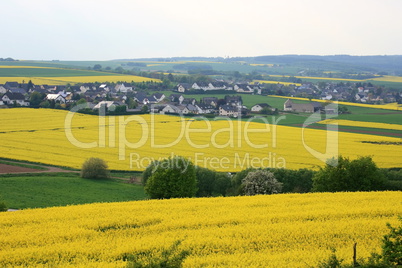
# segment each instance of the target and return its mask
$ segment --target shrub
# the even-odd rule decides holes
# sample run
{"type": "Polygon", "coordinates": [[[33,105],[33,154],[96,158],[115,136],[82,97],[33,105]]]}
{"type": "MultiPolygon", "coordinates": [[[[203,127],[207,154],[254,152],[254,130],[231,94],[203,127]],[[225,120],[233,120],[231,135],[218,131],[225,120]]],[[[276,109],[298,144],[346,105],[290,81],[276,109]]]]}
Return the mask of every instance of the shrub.
{"type": "Polygon", "coordinates": [[[191,161],[182,157],[177,156],[175,157],[166,159],[162,161],[159,161],[152,175],[148,179],[146,183],[145,190],[149,197],[154,199],[194,197],[197,191],[197,184],[195,168],[191,161]]]}
{"type": "Polygon", "coordinates": [[[249,172],[242,182],[243,186],[243,193],[246,195],[269,194],[279,193],[282,188],[282,183],[278,182],[272,172],[265,170],[256,170],[258,171],[249,172]]]}
{"type": "Polygon", "coordinates": [[[80,174],[82,178],[95,179],[104,179],[109,178],[109,173],[107,164],[103,159],[97,158],[90,158],[85,161],[83,165],[82,164],[81,174],[80,174]]]}
{"type": "Polygon", "coordinates": [[[0,201],[0,212],[3,212],[8,210],[7,206],[6,206],[5,202],[0,201]]]}
{"type": "Polygon", "coordinates": [[[359,158],[355,160],[350,160],[341,156],[337,160],[337,164],[335,164],[336,159],[332,159],[328,160],[326,166],[318,171],[313,178],[313,191],[320,192],[354,191],[360,191],[383,190],[385,187],[385,178],[383,174],[373,161],[371,157],[368,156],[359,158]]]}
{"type": "Polygon", "coordinates": [[[142,184],[145,186],[148,180],[153,174],[156,170],[156,168],[159,164],[159,161],[155,160],[156,161],[152,161],[143,172],[142,177],[142,184]]]}

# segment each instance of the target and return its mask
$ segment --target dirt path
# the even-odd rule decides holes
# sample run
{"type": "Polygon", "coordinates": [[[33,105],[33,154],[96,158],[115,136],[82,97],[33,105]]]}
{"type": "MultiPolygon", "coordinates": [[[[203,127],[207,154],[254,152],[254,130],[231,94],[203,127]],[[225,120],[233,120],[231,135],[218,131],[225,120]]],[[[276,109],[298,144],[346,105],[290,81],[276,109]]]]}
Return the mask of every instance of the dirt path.
{"type": "MultiPolygon", "coordinates": [[[[44,168],[46,169],[35,169],[26,167],[14,166],[15,165],[0,164],[0,174],[13,173],[42,173],[47,172],[45,173],[54,172],[66,172],[64,173],[70,172],[74,172],[78,173],[78,171],[76,171],[68,170],[56,167],[48,166],[34,164],[30,164],[28,165],[35,166],[44,168]]],[[[11,163],[13,161],[7,161],[11,163]]]]}

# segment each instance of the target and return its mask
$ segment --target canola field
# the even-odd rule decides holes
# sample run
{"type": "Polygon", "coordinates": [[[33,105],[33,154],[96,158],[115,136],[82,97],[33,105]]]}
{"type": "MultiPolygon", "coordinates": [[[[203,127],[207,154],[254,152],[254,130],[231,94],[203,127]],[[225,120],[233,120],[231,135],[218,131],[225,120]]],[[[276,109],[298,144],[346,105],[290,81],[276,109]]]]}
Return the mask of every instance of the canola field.
{"type": "Polygon", "coordinates": [[[382,123],[370,122],[358,121],[348,120],[330,119],[329,119],[321,121],[316,123],[323,124],[337,124],[343,126],[363,127],[368,128],[388,129],[395,130],[402,130],[402,125],[394,124],[382,123]]]}
{"type": "Polygon", "coordinates": [[[80,114],[60,110],[19,108],[0,110],[1,123],[0,128],[0,157],[69,167],[79,169],[84,161],[90,157],[98,157],[107,161],[111,170],[144,170],[152,160],[159,160],[175,155],[187,157],[196,165],[226,172],[236,172],[251,167],[255,168],[262,167],[297,169],[302,168],[311,168],[316,169],[324,164],[327,159],[338,154],[354,159],[360,156],[371,156],[380,168],[401,167],[402,152],[399,138],[302,128],[259,123],[224,119],[218,121],[200,120],[164,115],[146,115],[112,116],[106,117],[80,114]]]}
{"type": "Polygon", "coordinates": [[[161,252],[170,248],[179,240],[177,252],[186,251],[190,254],[183,260],[183,267],[317,267],[318,262],[327,259],[335,247],[338,256],[348,263],[352,263],[353,243],[357,242],[357,253],[359,258],[366,258],[373,252],[380,253],[382,236],[389,232],[386,223],[390,223],[393,227],[399,226],[398,216],[402,216],[402,192],[362,192],[354,193],[286,194],[265,196],[159,200],[116,203],[104,203],[74,206],[27,210],[0,214],[0,242],[1,246],[0,267],[125,267],[128,259],[141,259],[144,263],[161,256],[161,252]]]}
{"type": "Polygon", "coordinates": [[[54,67],[30,66],[10,66],[0,66],[0,83],[12,82],[27,83],[30,79],[34,84],[65,85],[68,83],[73,84],[79,83],[110,82],[117,82],[121,81],[130,82],[145,82],[149,81],[162,82],[158,79],[153,79],[144,77],[129,75],[123,75],[111,73],[88,70],[70,69],[54,67]]]}

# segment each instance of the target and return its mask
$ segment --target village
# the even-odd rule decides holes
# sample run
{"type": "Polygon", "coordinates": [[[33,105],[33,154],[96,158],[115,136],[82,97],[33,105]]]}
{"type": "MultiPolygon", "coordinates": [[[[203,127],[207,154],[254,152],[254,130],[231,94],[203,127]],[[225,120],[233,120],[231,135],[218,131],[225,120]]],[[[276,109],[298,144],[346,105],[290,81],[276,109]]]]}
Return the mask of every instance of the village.
{"type": "MultiPolygon", "coordinates": [[[[372,85],[321,83],[317,85],[310,83],[304,83],[299,86],[293,85],[254,83],[247,82],[241,83],[231,83],[223,81],[186,83],[180,83],[174,88],[162,93],[157,91],[137,88],[135,83],[120,83],[112,84],[90,83],[78,85],[34,85],[30,80],[28,83],[8,82],[0,86],[0,107],[22,107],[70,109],[80,104],[87,113],[96,112],[102,107],[112,112],[125,113],[150,113],[196,115],[215,115],[231,117],[247,116],[251,113],[278,114],[278,109],[271,107],[268,102],[255,103],[252,107],[247,107],[243,104],[242,95],[279,95],[293,97],[314,98],[329,101],[338,100],[362,103],[373,103],[378,104],[398,101],[402,99],[400,93],[387,92],[381,88],[372,85]],[[215,94],[224,94],[225,98],[217,98],[215,94]],[[194,98],[194,92],[199,98],[194,98]],[[191,98],[187,94],[193,94],[191,98]]],[[[289,100],[285,103],[282,111],[293,112],[313,113],[323,109],[322,103],[312,102],[304,104],[298,104],[289,100]]]]}

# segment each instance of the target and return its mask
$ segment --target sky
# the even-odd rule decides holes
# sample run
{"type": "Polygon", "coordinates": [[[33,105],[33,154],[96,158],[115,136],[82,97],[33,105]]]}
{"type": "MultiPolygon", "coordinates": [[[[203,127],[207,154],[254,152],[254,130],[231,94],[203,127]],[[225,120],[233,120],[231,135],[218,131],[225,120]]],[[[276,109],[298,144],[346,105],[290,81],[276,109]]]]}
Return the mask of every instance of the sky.
{"type": "Polygon", "coordinates": [[[10,57],[22,60],[105,60],[162,57],[228,57],[297,54],[304,55],[334,55],[338,54],[361,55],[402,55],[402,0],[396,0],[269,0],[204,0],[200,1],[186,0],[140,0],[1,0],[0,58],[10,57]]]}

